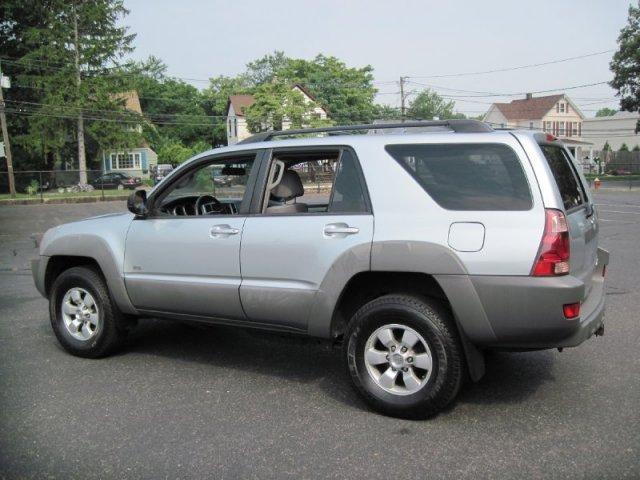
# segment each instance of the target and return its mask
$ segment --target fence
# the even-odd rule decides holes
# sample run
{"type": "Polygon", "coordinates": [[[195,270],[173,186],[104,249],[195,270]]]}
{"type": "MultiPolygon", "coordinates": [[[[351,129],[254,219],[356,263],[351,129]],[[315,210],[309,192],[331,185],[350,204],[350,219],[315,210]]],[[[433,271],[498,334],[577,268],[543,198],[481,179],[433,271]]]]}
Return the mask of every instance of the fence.
{"type": "MultiPolygon", "coordinates": [[[[43,201],[50,198],[97,197],[104,199],[125,197],[131,189],[150,187],[154,182],[148,173],[143,174],[142,170],[128,170],[124,172],[106,172],[99,170],[86,170],[87,180],[86,185],[80,185],[80,170],[56,170],[38,171],[14,171],[16,194],[17,199],[39,199],[43,201]]],[[[598,177],[601,189],[623,189],[627,190],[640,189],[640,152],[610,152],[614,154],[608,163],[587,161],[577,164],[582,168],[591,188],[595,188],[594,181],[598,177]],[[631,158],[632,162],[621,162],[626,158],[631,158]]],[[[299,173],[307,193],[324,193],[331,189],[334,173],[331,168],[324,168],[317,171],[300,170],[299,173]]],[[[8,174],[0,171],[0,200],[10,198],[8,174]]]]}
{"type": "MultiPolygon", "coordinates": [[[[125,196],[129,190],[152,184],[148,174],[144,175],[142,170],[128,170],[124,172],[105,172],[101,170],[86,170],[87,184],[80,184],[80,170],[55,170],[41,171],[35,170],[33,171],[14,171],[14,177],[16,197],[20,199],[39,199],[43,201],[48,198],[56,198],[80,196],[96,196],[104,198],[111,196],[125,196]]],[[[9,198],[10,194],[8,172],[0,172],[0,199],[9,198]]]]}

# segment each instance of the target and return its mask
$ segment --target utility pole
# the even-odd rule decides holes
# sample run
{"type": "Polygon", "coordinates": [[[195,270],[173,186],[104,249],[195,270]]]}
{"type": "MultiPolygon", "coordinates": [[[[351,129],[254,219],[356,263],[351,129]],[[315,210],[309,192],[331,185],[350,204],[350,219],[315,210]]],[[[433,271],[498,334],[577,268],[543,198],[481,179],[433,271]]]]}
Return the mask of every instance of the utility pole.
{"type": "Polygon", "coordinates": [[[401,121],[403,122],[405,121],[406,113],[406,98],[404,90],[405,82],[407,78],[407,77],[402,76],[401,75],[399,85],[400,85],[400,89],[401,111],[401,121]]]}
{"type": "MultiPolygon", "coordinates": [[[[79,172],[79,183],[83,185],[87,183],[86,157],[84,131],[84,121],[82,108],[79,112],[77,120],[78,154],[79,172]]],[[[75,59],[76,81],[78,94],[80,94],[81,77],[80,66],[79,38],[78,25],[78,14],[74,4],[73,13],[74,17],[73,21],[74,25],[74,39],[75,59]]]]}
{"type": "Polygon", "coordinates": [[[5,112],[5,104],[3,96],[3,89],[5,86],[5,81],[0,67],[0,120],[6,158],[7,164],[7,169],[9,185],[9,189],[11,197],[15,197],[16,193],[11,150],[5,112]]]}

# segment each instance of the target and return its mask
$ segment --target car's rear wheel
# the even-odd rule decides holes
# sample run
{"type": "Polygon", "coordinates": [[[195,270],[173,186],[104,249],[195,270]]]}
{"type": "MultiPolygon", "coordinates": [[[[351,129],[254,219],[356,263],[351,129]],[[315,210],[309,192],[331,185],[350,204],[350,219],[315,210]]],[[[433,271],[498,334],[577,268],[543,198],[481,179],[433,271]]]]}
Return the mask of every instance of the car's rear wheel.
{"type": "Polygon", "coordinates": [[[49,299],[51,324],[58,340],[65,350],[77,356],[95,358],[105,356],[114,351],[121,343],[127,332],[127,326],[125,318],[118,310],[110,298],[107,286],[101,275],[93,268],[85,266],[71,268],[61,273],[53,283],[49,299]]]}
{"type": "Polygon", "coordinates": [[[366,304],[355,313],[345,334],[344,351],[350,376],[357,390],[372,408],[385,414],[405,418],[426,418],[440,411],[454,399],[461,385],[463,377],[463,355],[455,325],[447,309],[439,301],[404,295],[385,295],[366,304]]]}

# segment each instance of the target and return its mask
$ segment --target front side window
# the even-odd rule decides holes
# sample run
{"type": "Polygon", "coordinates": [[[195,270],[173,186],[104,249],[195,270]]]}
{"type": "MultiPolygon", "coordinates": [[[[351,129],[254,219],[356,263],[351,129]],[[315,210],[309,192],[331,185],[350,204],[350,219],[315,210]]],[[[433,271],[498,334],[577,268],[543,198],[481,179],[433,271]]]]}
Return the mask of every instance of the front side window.
{"type": "Polygon", "coordinates": [[[422,187],[441,207],[452,210],[479,211],[512,211],[529,210],[532,206],[532,199],[526,176],[519,159],[516,154],[510,147],[500,144],[419,144],[415,145],[387,145],[386,150],[422,187]]]}
{"type": "Polygon", "coordinates": [[[156,204],[159,213],[180,216],[213,215],[227,215],[239,213],[242,202],[249,196],[247,187],[255,156],[246,157],[217,159],[186,172],[162,193],[156,204]]]}

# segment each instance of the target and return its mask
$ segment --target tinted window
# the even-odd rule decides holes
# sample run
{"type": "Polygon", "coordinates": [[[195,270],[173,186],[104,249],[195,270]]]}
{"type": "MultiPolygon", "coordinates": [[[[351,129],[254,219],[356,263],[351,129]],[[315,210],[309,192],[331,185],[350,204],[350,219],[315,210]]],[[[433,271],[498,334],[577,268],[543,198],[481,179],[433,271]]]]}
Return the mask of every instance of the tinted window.
{"type": "Polygon", "coordinates": [[[557,146],[541,145],[541,148],[546,158],[550,168],[558,186],[563,203],[566,210],[582,205],[584,202],[584,193],[581,187],[573,169],[570,164],[571,161],[562,147],[557,146]]]}
{"type": "Polygon", "coordinates": [[[350,151],[346,150],[342,152],[336,175],[329,211],[339,213],[347,212],[354,213],[367,211],[367,207],[361,179],[360,173],[356,164],[356,160],[350,151]]]}
{"type": "Polygon", "coordinates": [[[527,210],[532,207],[532,200],[526,177],[515,151],[505,145],[495,144],[424,144],[422,145],[390,145],[385,148],[414,178],[440,206],[453,210],[495,210],[510,211],[527,210]]]}

